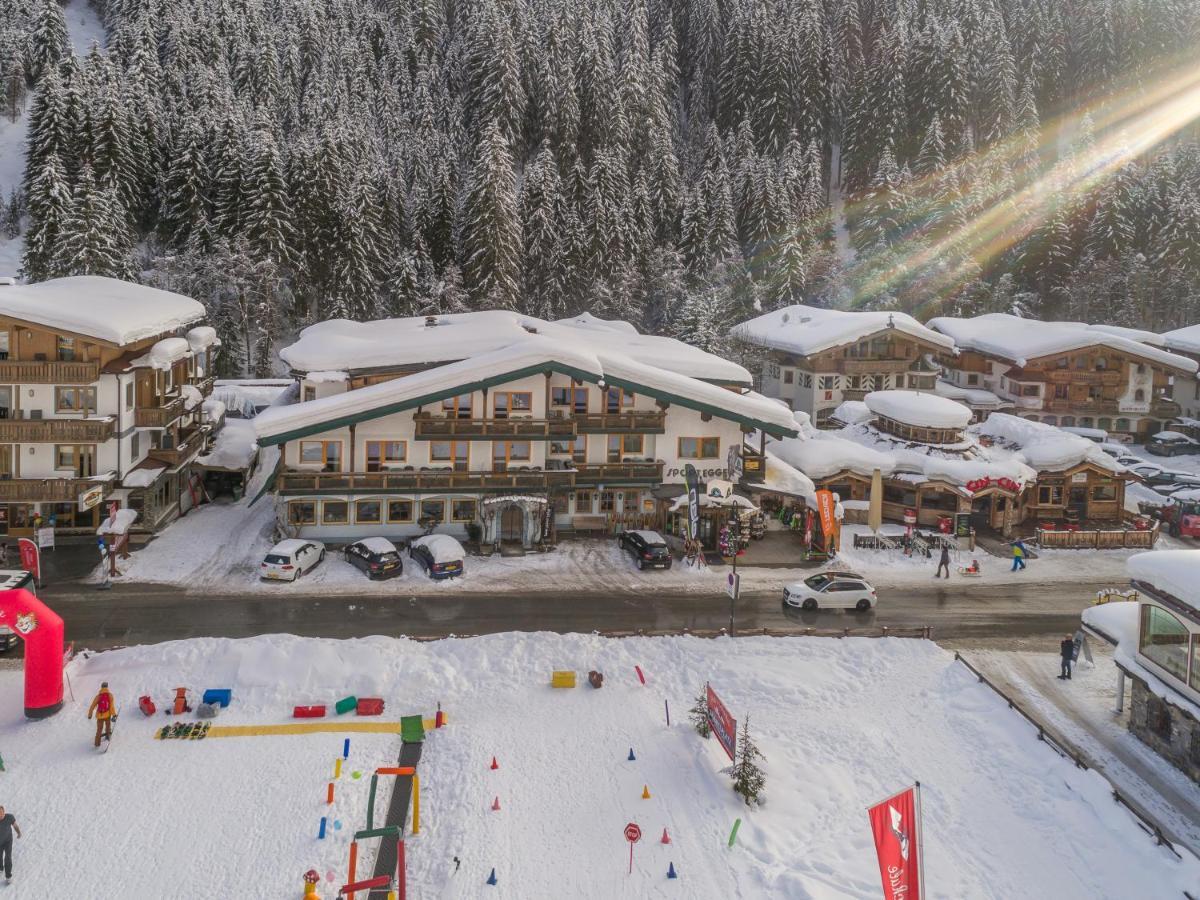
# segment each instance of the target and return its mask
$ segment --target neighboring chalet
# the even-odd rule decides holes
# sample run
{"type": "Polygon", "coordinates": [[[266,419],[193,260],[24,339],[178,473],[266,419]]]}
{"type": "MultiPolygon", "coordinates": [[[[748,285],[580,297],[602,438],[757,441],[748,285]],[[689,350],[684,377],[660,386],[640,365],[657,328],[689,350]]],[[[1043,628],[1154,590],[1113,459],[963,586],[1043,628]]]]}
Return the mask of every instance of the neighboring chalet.
{"type": "Polygon", "coordinates": [[[86,276],[52,280],[32,285],[0,285],[0,534],[27,535],[38,525],[94,532],[110,502],[139,511],[138,529],[157,529],[197,502],[199,487],[191,466],[217,422],[208,421],[204,398],[212,391],[212,355],[217,342],[213,328],[202,325],[204,306],[188,297],[108,278],[86,276]]]}
{"type": "MultiPolygon", "coordinates": [[[[1200,381],[1196,377],[1176,376],[1173,385],[1172,398],[1180,407],[1180,415],[1192,420],[1191,429],[1200,428],[1200,381]]],[[[1160,336],[1166,349],[1175,354],[1184,356],[1200,364],[1200,323],[1165,333],[1160,336]]]]}
{"type": "Polygon", "coordinates": [[[763,451],[742,447],[750,434],[795,435],[795,418],[781,404],[750,391],[751,375],[740,366],[671,339],[640,334],[631,325],[585,316],[553,323],[503,310],[357,323],[338,319],[310,326],[280,355],[299,379],[301,403],[266,410],[253,421],[260,446],[281,445],[281,464],[274,481],[280,527],[290,534],[339,541],[370,535],[406,537],[433,530],[478,537],[485,548],[506,544],[532,548],[562,531],[638,527],[660,523],[668,502],[681,492],[686,464],[696,467],[701,481],[730,480],[765,469],[763,451]]]}
{"type": "Polygon", "coordinates": [[[807,413],[818,427],[827,427],[834,410],[845,400],[862,400],[870,391],[891,389],[934,390],[939,370],[933,356],[953,354],[953,340],[930,329],[902,312],[848,311],[794,305],[767,313],[736,326],[730,333],[735,339],[768,350],[761,378],[761,389],[766,395],[784,400],[791,409],[807,413]]]}
{"type": "Polygon", "coordinates": [[[1163,550],[1131,556],[1127,564],[1137,602],[1114,601],[1090,607],[1083,614],[1084,628],[1090,633],[1117,646],[1113,658],[1118,671],[1115,713],[1123,712],[1126,676],[1131,682],[1128,728],[1134,735],[1196,782],[1200,782],[1200,586],[1200,563],[1195,550],[1163,550]]]}
{"type": "Polygon", "coordinates": [[[1057,426],[1098,428],[1129,440],[1144,438],[1160,430],[1181,413],[1180,405],[1168,397],[1171,379],[1194,379],[1198,368],[1197,360],[1174,354],[1137,339],[1143,332],[1065,322],[1042,322],[1001,314],[990,314],[968,319],[941,317],[931,319],[928,326],[952,339],[959,352],[942,356],[948,382],[960,389],[989,391],[1013,406],[1012,412],[1023,418],[1057,426]]]}

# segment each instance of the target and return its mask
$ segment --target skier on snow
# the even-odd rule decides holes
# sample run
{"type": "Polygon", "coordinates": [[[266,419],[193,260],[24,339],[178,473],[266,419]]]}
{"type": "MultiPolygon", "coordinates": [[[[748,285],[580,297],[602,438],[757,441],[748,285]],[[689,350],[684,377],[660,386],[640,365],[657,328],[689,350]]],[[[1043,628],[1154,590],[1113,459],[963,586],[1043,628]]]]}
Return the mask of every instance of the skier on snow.
{"type": "Polygon", "coordinates": [[[101,738],[111,741],[112,731],[112,722],[115,715],[115,703],[113,695],[109,690],[107,682],[103,682],[97,694],[90,705],[87,716],[90,721],[95,713],[97,723],[94,744],[96,748],[100,748],[101,738]]]}

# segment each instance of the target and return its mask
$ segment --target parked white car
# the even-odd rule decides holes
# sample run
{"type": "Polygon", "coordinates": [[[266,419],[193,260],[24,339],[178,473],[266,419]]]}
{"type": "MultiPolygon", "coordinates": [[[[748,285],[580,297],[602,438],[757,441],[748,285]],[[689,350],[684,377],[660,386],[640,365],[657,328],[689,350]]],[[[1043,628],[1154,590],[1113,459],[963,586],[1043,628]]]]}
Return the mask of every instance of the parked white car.
{"type": "Polygon", "coordinates": [[[266,555],[260,567],[260,577],[270,580],[295,581],[324,560],[326,551],[324,544],[318,541],[298,539],[286,539],[276,544],[266,555]]]}
{"type": "Polygon", "coordinates": [[[876,606],[877,596],[875,589],[865,578],[849,572],[821,572],[802,581],[787,585],[784,590],[783,609],[800,609],[811,611],[826,608],[854,609],[860,611],[866,611],[876,606]]]}

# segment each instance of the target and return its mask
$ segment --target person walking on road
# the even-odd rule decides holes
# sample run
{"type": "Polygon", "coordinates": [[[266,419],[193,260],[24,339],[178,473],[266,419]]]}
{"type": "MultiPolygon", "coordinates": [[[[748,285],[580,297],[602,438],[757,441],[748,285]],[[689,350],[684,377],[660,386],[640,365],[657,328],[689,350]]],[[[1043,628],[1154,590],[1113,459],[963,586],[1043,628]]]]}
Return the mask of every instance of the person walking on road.
{"type": "Polygon", "coordinates": [[[112,732],[112,723],[115,712],[115,704],[113,696],[109,690],[107,682],[103,682],[99,691],[91,703],[87,715],[89,720],[95,715],[97,723],[94,744],[96,748],[100,747],[102,737],[106,740],[111,740],[112,732]]]}
{"type": "Polygon", "coordinates": [[[950,556],[948,546],[943,543],[941,550],[937,571],[935,578],[940,577],[943,569],[945,570],[945,578],[949,580],[950,574],[950,556]]]}
{"type": "Polygon", "coordinates": [[[14,830],[17,838],[21,838],[21,832],[13,815],[6,812],[4,807],[0,805],[0,863],[3,867],[6,881],[11,881],[12,875],[12,851],[14,830]]]}
{"type": "Polygon", "coordinates": [[[1012,543],[1013,564],[1010,571],[1024,570],[1026,567],[1025,559],[1026,551],[1022,541],[1018,540],[1012,543]]]}
{"type": "Polygon", "coordinates": [[[1074,659],[1075,649],[1074,641],[1072,635],[1067,635],[1060,644],[1061,672],[1059,678],[1061,680],[1071,680],[1071,667],[1074,659]]]}

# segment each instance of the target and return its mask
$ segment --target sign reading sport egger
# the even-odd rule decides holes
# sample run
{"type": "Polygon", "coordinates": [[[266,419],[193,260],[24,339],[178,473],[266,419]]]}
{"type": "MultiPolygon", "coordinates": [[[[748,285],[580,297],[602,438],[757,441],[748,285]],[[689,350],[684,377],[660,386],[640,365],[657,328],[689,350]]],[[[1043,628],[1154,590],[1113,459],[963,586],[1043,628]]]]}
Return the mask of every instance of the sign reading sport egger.
{"type": "Polygon", "coordinates": [[[710,686],[706,686],[707,692],[707,716],[712,730],[719,742],[730,758],[734,760],[736,743],[736,720],[733,718],[710,686]]]}

